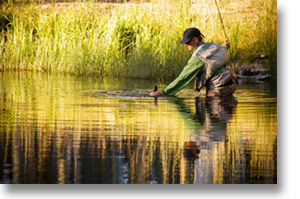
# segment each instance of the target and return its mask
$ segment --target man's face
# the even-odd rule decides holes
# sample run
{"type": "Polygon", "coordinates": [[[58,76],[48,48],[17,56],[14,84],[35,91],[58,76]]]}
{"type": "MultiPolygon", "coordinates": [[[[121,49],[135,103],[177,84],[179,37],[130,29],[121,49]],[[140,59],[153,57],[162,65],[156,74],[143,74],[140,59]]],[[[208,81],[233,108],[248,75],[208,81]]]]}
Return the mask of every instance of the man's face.
{"type": "Polygon", "coordinates": [[[191,50],[190,51],[196,48],[199,41],[200,40],[196,37],[194,37],[192,41],[187,44],[184,45],[189,49],[187,50],[191,50]]]}

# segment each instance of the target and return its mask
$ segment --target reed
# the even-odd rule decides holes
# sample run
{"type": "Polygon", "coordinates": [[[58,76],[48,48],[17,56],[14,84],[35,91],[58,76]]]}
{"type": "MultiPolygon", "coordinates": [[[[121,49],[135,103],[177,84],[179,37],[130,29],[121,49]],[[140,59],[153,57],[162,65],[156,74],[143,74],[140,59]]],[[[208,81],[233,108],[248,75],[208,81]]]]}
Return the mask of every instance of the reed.
{"type": "MultiPolygon", "coordinates": [[[[9,2],[0,4],[0,70],[26,70],[50,72],[59,72],[83,75],[94,75],[117,76],[136,78],[148,78],[169,79],[177,76],[191,54],[179,42],[185,29],[192,26],[198,27],[203,33],[206,41],[223,42],[224,36],[214,1],[203,1],[199,2],[180,0],[169,0],[161,2],[156,0],[150,2],[135,3],[136,1],[129,3],[96,3],[92,1],[87,1],[67,3],[15,3],[9,2]]],[[[220,2],[220,7],[232,48],[232,54],[235,61],[239,63],[250,63],[258,54],[265,54],[270,56],[266,67],[271,68],[276,75],[277,33],[277,13],[276,0],[259,0],[236,1],[224,0],[220,2]]]]}

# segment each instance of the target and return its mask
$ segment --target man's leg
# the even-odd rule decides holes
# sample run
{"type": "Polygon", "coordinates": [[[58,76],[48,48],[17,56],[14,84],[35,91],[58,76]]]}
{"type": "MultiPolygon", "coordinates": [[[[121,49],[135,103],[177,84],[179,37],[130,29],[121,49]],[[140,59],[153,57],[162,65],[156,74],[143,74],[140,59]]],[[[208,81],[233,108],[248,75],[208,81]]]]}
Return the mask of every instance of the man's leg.
{"type": "Polygon", "coordinates": [[[232,80],[231,83],[223,86],[217,87],[209,87],[208,85],[206,92],[206,96],[212,97],[215,96],[233,96],[231,95],[235,92],[236,86],[236,85],[232,80]]]}

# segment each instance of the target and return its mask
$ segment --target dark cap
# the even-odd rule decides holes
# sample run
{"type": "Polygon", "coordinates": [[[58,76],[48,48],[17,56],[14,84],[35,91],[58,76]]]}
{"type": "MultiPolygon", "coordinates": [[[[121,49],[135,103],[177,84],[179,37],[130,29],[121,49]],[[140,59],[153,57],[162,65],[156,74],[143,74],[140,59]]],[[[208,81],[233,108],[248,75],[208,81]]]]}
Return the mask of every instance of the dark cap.
{"type": "Polygon", "coordinates": [[[183,38],[180,42],[180,43],[185,44],[187,44],[192,41],[193,38],[196,37],[202,40],[202,39],[204,36],[197,28],[191,27],[193,28],[189,28],[184,31],[183,38]]]}

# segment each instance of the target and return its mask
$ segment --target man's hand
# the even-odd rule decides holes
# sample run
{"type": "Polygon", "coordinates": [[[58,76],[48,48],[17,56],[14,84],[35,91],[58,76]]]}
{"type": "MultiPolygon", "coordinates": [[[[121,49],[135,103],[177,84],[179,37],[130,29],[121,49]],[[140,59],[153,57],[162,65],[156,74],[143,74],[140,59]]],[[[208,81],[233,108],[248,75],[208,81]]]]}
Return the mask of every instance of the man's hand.
{"type": "Polygon", "coordinates": [[[157,97],[161,95],[161,91],[155,91],[150,93],[149,92],[149,96],[153,97],[157,97]]]}
{"type": "Polygon", "coordinates": [[[227,39],[224,44],[228,50],[230,47],[230,43],[227,39]]]}

